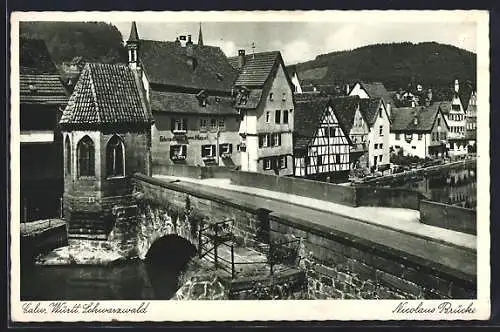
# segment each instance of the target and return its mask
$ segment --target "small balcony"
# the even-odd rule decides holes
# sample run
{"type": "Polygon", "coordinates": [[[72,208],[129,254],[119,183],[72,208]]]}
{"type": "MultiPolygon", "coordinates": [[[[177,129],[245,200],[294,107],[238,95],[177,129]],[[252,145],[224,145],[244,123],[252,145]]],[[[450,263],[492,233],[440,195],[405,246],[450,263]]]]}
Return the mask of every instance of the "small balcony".
{"type": "Polygon", "coordinates": [[[33,130],[31,131],[21,131],[20,140],[21,143],[53,143],[54,141],[54,132],[49,130],[44,131],[40,130],[40,131],[33,130]]]}

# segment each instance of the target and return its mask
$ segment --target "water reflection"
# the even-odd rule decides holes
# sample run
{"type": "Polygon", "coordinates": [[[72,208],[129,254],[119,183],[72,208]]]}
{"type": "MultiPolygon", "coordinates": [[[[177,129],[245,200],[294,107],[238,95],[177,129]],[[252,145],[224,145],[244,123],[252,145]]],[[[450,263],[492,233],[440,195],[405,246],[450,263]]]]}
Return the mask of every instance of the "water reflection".
{"type": "Polygon", "coordinates": [[[477,199],[477,182],[476,165],[470,165],[462,168],[450,169],[419,176],[413,179],[404,181],[394,181],[391,186],[407,188],[417,190],[422,193],[430,200],[463,207],[476,209],[477,199]]]}
{"type": "Polygon", "coordinates": [[[36,266],[32,264],[22,267],[21,276],[21,300],[139,300],[143,299],[158,300],[170,299],[178,289],[178,278],[180,271],[166,266],[156,266],[152,263],[136,260],[112,266],[77,266],[73,265],[65,266],[36,266]]]}

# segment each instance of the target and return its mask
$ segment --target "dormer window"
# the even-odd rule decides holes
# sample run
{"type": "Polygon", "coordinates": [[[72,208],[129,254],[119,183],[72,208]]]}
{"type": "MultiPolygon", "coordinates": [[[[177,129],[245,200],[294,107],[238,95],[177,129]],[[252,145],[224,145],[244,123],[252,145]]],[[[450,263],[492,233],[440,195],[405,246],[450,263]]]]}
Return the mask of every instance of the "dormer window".
{"type": "Polygon", "coordinates": [[[418,118],[416,117],[414,117],[413,123],[416,127],[418,124],[418,118]]]}
{"type": "Polygon", "coordinates": [[[185,133],[187,130],[187,119],[185,118],[172,118],[171,121],[171,129],[174,134],[177,133],[185,133]]]}
{"type": "Polygon", "coordinates": [[[201,107],[206,107],[207,103],[208,95],[205,90],[201,90],[196,96],[199,101],[201,107]]]}

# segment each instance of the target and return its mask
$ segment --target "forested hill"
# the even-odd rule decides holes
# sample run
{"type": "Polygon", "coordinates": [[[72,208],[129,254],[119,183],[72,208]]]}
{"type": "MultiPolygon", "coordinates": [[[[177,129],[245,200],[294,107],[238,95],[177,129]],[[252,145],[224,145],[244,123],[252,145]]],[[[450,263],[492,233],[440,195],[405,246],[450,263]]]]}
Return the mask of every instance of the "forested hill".
{"type": "Polygon", "coordinates": [[[383,82],[389,90],[393,90],[406,87],[410,82],[422,83],[426,86],[440,87],[447,86],[456,78],[462,81],[476,82],[476,54],[453,46],[431,42],[427,42],[415,44],[407,42],[406,43],[376,44],[363,47],[348,51],[340,51],[317,56],[315,60],[297,64],[297,70],[300,78],[309,81],[326,84],[333,82],[360,80],[370,82],[383,82]]]}
{"type": "Polygon", "coordinates": [[[122,35],[114,25],[102,22],[23,22],[20,26],[20,33],[21,37],[41,39],[45,41],[49,52],[55,64],[59,65],[64,62],[68,62],[77,56],[81,56],[87,61],[91,61],[109,63],[126,62],[126,50],[122,43],[122,35]]]}

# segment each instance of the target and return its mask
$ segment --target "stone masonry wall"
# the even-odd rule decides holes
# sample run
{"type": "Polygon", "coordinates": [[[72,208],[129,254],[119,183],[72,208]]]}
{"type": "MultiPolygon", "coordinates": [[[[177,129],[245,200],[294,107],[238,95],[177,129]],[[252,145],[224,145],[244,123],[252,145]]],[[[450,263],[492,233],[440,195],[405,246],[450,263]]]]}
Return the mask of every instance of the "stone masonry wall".
{"type": "Polygon", "coordinates": [[[164,220],[171,218],[182,220],[185,237],[189,240],[190,235],[193,242],[197,242],[196,235],[198,232],[200,225],[219,222],[226,220],[234,220],[232,231],[240,245],[248,247],[260,248],[266,241],[261,231],[262,223],[260,216],[265,215],[265,209],[262,209],[249,203],[234,202],[226,201],[219,199],[215,196],[187,190],[174,183],[169,183],[149,178],[148,182],[138,180],[136,176],[134,183],[135,192],[141,195],[140,199],[147,202],[151,207],[156,205],[161,206],[159,215],[163,216],[164,220]],[[189,212],[186,208],[186,201],[189,200],[189,212]]]}
{"type": "Polygon", "coordinates": [[[270,218],[271,236],[272,241],[289,240],[293,238],[300,239],[299,252],[299,265],[306,273],[308,284],[308,297],[312,299],[429,299],[464,298],[471,299],[476,297],[475,283],[449,275],[422,265],[407,260],[399,254],[386,248],[382,250],[358,241],[352,241],[333,234],[300,227],[271,214],[270,218]]]}
{"type": "MultiPolygon", "coordinates": [[[[434,260],[433,255],[440,255],[441,244],[435,242],[433,246],[438,252],[427,253],[431,260],[423,259],[409,251],[399,251],[396,247],[375,243],[360,236],[352,236],[329,227],[324,226],[263,209],[248,203],[217,196],[198,188],[194,189],[181,183],[167,182],[137,174],[132,178],[136,200],[145,206],[144,212],[138,220],[146,231],[142,233],[144,237],[158,237],[175,229],[181,229],[185,232],[183,236],[189,240],[188,232],[197,231],[200,224],[220,221],[229,218],[234,220],[234,232],[244,246],[259,248],[264,243],[280,243],[297,240],[290,245],[289,252],[297,251],[299,268],[303,270],[308,281],[307,298],[316,299],[442,299],[451,298],[471,299],[476,297],[476,278],[464,266],[472,264],[473,254],[457,248],[447,252],[457,258],[461,263],[455,267],[444,266],[434,260]],[[262,225],[268,220],[269,234],[262,236],[262,225]],[[147,220],[154,220],[152,225],[148,226],[147,220]],[[265,217],[262,221],[263,210],[265,217]]],[[[150,242],[142,247],[145,253],[150,242]]],[[[413,244],[422,243],[408,238],[413,244]]],[[[197,241],[192,236],[190,241],[197,241]]],[[[422,251],[421,247],[414,251],[422,251]]]]}

